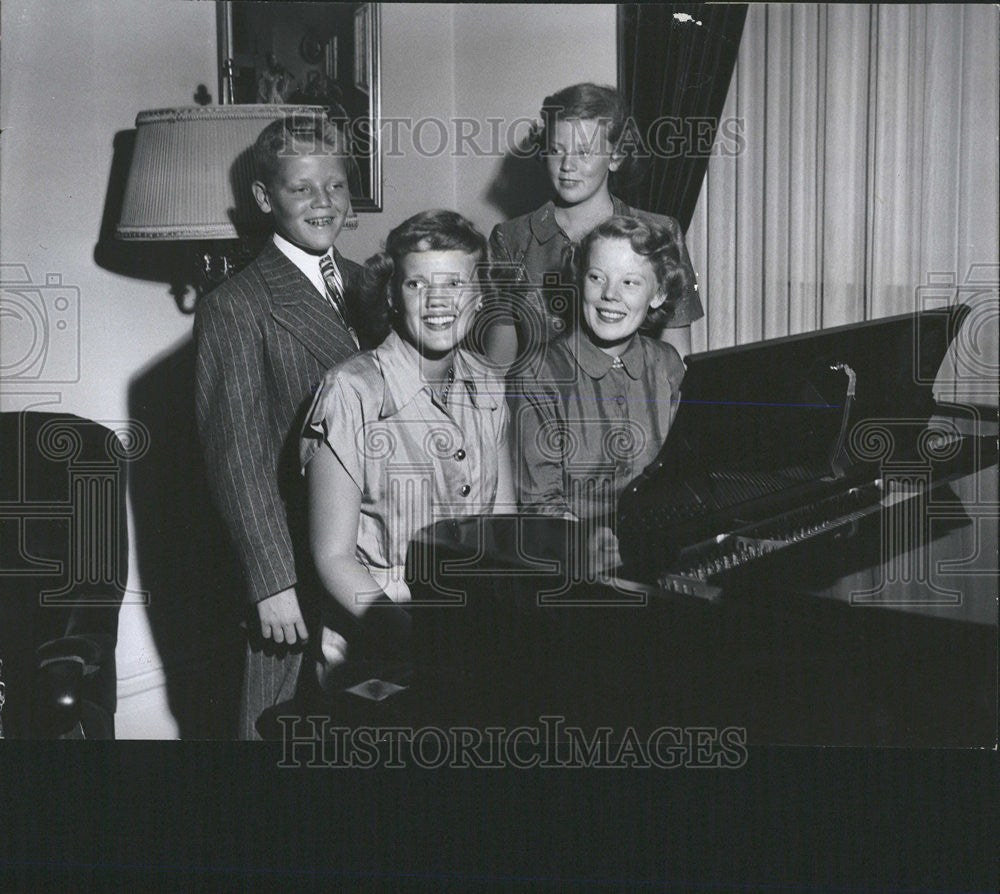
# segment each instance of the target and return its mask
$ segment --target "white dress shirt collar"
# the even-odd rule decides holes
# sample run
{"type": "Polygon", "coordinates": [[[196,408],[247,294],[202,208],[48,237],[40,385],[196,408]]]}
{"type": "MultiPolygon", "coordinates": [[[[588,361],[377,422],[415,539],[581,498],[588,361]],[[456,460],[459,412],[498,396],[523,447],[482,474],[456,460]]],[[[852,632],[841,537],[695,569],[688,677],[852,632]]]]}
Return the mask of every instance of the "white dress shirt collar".
{"type": "MultiPolygon", "coordinates": [[[[309,253],[296,246],[277,233],[273,233],[273,243],[309,280],[321,295],[326,296],[326,284],[319,265],[319,261],[322,256],[309,253]]],[[[336,261],[331,248],[326,254],[330,256],[336,266],[336,261]]]]}

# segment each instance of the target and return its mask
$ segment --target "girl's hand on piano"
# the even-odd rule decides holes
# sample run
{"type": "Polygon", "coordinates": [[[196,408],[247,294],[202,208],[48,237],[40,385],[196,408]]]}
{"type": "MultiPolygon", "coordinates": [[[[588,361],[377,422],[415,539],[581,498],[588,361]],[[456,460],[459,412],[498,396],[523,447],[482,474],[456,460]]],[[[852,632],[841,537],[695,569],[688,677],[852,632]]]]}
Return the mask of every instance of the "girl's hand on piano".
{"type": "Polygon", "coordinates": [[[324,625],[320,636],[320,654],[316,661],[316,677],[321,687],[325,689],[334,687],[337,671],[343,667],[347,658],[348,646],[346,640],[339,633],[324,625]]]}
{"type": "Polygon", "coordinates": [[[587,562],[587,569],[589,574],[607,572],[621,564],[617,537],[609,527],[599,527],[588,537],[587,562]]]}

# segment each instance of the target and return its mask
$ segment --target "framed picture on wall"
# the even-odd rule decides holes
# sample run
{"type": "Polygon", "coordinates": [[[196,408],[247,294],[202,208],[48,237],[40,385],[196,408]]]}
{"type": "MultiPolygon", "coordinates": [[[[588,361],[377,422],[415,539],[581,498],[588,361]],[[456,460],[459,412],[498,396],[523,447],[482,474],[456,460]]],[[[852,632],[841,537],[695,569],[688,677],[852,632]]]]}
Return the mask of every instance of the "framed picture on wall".
{"type": "Polygon", "coordinates": [[[334,119],[343,120],[359,170],[351,179],[352,205],[356,211],[382,211],[382,162],[380,140],[380,26],[379,3],[218,2],[218,43],[220,58],[220,97],[229,102],[229,91],[223,73],[225,60],[232,60],[232,103],[303,104],[326,106],[334,119]]]}
{"type": "Polygon", "coordinates": [[[326,76],[334,82],[338,79],[338,38],[335,34],[331,39],[326,42],[324,49],[324,69],[326,76]]]}
{"type": "Polygon", "coordinates": [[[370,69],[370,59],[366,51],[369,42],[368,37],[370,30],[371,4],[362,4],[354,13],[355,45],[357,49],[355,56],[355,85],[358,90],[368,93],[370,89],[371,74],[370,69]]]}

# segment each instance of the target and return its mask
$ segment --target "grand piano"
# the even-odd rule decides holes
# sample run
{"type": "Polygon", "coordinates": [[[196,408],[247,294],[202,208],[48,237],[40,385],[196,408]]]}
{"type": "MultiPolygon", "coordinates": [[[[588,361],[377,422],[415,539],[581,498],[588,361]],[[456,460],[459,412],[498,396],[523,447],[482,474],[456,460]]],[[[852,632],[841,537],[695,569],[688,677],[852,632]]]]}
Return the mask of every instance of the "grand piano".
{"type": "Polygon", "coordinates": [[[934,400],[934,380],[969,311],[961,305],[689,356],[676,420],[657,460],[625,488],[616,520],[623,565],[608,576],[593,576],[579,566],[580,525],[528,515],[441,521],[413,540],[406,565],[413,595],[414,675],[403,700],[410,717],[443,724],[538,724],[538,717],[556,715],[583,728],[739,727],[751,743],[958,746],[994,746],[997,736],[997,408],[934,400]]]}

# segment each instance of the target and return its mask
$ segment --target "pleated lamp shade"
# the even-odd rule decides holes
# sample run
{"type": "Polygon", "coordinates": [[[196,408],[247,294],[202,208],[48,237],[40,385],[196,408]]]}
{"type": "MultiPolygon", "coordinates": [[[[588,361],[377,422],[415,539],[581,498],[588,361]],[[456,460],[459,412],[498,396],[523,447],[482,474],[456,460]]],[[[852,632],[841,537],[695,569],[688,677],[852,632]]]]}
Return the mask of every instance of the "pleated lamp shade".
{"type": "Polygon", "coordinates": [[[234,239],[263,227],[265,223],[252,198],[250,187],[254,177],[252,146],[260,132],[272,121],[287,115],[323,115],[325,110],[321,106],[229,105],[161,109],[140,112],[136,119],[136,141],[116,234],[122,240],[195,240],[234,239]]]}

